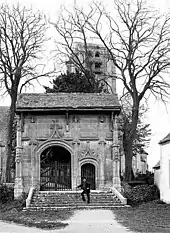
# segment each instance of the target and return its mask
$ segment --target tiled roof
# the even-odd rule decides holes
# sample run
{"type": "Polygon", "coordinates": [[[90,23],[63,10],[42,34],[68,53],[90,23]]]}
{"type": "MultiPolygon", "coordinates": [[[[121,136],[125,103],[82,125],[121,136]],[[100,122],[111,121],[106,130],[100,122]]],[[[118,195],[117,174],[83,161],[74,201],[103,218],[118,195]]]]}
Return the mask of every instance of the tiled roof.
{"type": "Polygon", "coordinates": [[[167,142],[170,142],[170,132],[168,135],[159,142],[159,144],[163,144],[167,142]]]}
{"type": "Polygon", "coordinates": [[[120,104],[119,104],[117,95],[108,94],[92,93],[44,93],[46,94],[38,93],[33,93],[29,94],[20,94],[18,98],[17,105],[17,111],[26,110],[24,111],[28,110],[35,111],[39,109],[71,109],[120,109],[120,104]]]}

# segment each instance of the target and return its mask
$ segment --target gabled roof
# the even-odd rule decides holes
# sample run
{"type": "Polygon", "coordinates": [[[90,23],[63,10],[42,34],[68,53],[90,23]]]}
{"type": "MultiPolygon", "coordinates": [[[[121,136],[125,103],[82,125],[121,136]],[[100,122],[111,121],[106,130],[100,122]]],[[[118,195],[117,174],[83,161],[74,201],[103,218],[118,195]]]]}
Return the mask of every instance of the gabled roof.
{"type": "Polygon", "coordinates": [[[163,144],[167,142],[170,142],[170,132],[168,135],[159,142],[159,144],[163,144]]]}
{"type": "Polygon", "coordinates": [[[18,98],[16,112],[23,111],[28,111],[49,110],[77,110],[77,109],[81,110],[85,109],[90,110],[88,109],[95,110],[119,110],[120,112],[120,106],[117,95],[110,94],[96,93],[44,93],[46,94],[38,93],[33,93],[29,94],[20,94],[18,98]]]}

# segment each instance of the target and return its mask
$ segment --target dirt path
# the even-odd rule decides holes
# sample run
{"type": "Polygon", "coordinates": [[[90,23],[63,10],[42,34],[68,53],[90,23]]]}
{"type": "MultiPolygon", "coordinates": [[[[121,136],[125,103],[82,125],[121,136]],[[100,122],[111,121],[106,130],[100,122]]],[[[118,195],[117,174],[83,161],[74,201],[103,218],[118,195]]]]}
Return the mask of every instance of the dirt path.
{"type": "Polygon", "coordinates": [[[66,228],[57,230],[49,230],[51,231],[36,229],[38,228],[31,228],[15,225],[17,224],[10,224],[2,222],[0,222],[0,233],[50,233],[81,233],[127,233],[131,231],[126,230],[124,227],[117,223],[111,210],[77,210],[73,216],[69,220],[63,221],[69,224],[66,228]]]}

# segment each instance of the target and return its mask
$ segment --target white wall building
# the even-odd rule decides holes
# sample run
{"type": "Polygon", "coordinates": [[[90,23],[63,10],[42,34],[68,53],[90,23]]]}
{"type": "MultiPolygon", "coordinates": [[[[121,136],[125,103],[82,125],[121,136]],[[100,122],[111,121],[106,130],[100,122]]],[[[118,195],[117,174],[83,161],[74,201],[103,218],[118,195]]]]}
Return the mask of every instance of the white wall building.
{"type": "Polygon", "coordinates": [[[154,171],[154,183],[159,189],[160,191],[160,161],[153,167],[154,171]]]}
{"type": "Polygon", "coordinates": [[[162,140],[161,140],[159,144],[160,144],[160,181],[159,185],[160,189],[160,199],[165,202],[165,203],[170,204],[170,134],[169,134],[162,140]]]}

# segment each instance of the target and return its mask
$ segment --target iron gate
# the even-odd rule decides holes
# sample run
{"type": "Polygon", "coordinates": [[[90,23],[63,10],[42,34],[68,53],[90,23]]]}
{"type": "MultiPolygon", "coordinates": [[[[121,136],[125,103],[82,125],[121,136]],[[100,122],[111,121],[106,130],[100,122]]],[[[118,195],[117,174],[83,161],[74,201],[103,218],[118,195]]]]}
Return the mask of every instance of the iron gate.
{"type": "Polygon", "coordinates": [[[88,181],[91,185],[90,186],[92,190],[95,190],[96,189],[95,178],[95,167],[94,165],[90,163],[85,163],[87,164],[82,165],[81,170],[81,178],[85,177],[87,179],[87,183],[88,181]]]}
{"type": "Polygon", "coordinates": [[[71,161],[51,161],[51,162],[46,164],[42,164],[41,169],[41,181],[40,190],[49,191],[70,190],[71,188],[71,161]]]}

